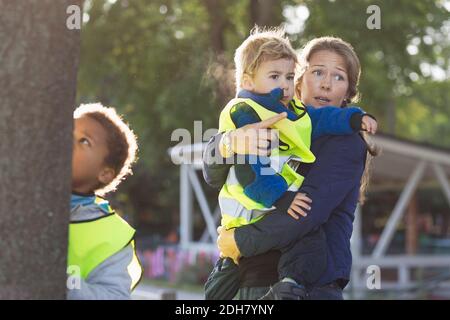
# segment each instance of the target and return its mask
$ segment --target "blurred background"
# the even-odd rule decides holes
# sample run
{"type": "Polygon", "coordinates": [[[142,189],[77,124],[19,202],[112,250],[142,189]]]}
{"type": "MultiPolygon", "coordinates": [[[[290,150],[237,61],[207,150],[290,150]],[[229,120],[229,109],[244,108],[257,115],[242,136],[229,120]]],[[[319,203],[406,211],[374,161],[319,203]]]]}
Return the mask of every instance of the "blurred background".
{"type": "Polygon", "coordinates": [[[209,187],[204,183],[200,168],[202,135],[194,135],[194,121],[201,121],[202,131],[217,127],[220,110],[234,94],[233,71],[233,53],[255,24],[262,26],[285,26],[294,48],[300,49],[307,41],[315,37],[328,35],[338,36],[352,44],[361,61],[362,73],[360,84],[361,101],[357,104],[378,118],[381,133],[373,139],[384,151],[374,162],[367,203],[359,209],[352,240],[354,259],[352,280],[346,290],[347,298],[449,298],[450,264],[450,105],[450,0],[351,1],[347,0],[286,1],[264,0],[85,0],[84,5],[80,67],[78,74],[77,103],[98,101],[117,108],[124,115],[139,138],[139,160],[131,177],[109,198],[120,213],[137,228],[137,244],[146,275],[139,290],[163,293],[155,297],[164,298],[165,288],[172,288],[179,298],[202,298],[202,287],[218,255],[214,246],[218,191],[209,187]],[[184,155],[191,155],[192,163],[180,166],[174,165],[168,150],[176,146],[178,141],[171,141],[172,131],[183,127],[192,133],[191,147],[183,147],[184,155]],[[366,285],[368,265],[381,266],[381,290],[369,290],[366,285]],[[381,28],[372,30],[367,27],[369,5],[376,5],[380,8],[381,28]]]}

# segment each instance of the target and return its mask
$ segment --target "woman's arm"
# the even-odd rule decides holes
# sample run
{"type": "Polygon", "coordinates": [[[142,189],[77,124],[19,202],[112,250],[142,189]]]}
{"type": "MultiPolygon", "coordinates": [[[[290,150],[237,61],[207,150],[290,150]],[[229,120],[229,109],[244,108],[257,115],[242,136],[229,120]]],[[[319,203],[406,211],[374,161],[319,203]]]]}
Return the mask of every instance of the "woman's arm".
{"type": "Polygon", "coordinates": [[[228,171],[232,164],[227,164],[225,158],[223,158],[220,152],[219,146],[222,136],[222,132],[212,137],[209,141],[204,151],[203,156],[203,165],[202,169],[204,178],[208,185],[217,189],[221,187],[225,183],[228,173],[228,171]]]}
{"type": "Polygon", "coordinates": [[[234,239],[242,256],[251,256],[263,253],[272,249],[282,249],[303,236],[313,229],[327,221],[334,208],[340,204],[349,192],[359,185],[365,162],[366,148],[358,133],[347,136],[329,136],[318,139],[313,149],[319,149],[314,151],[317,157],[316,162],[308,174],[299,192],[305,193],[312,199],[312,208],[308,213],[307,217],[303,217],[298,221],[285,214],[270,214],[259,222],[223,232],[234,233],[234,237],[222,237],[226,239],[234,239]]]}
{"type": "Polygon", "coordinates": [[[329,107],[315,108],[307,105],[306,109],[311,120],[312,124],[312,141],[324,135],[343,135],[355,133],[361,130],[365,130],[372,134],[376,133],[377,127],[377,120],[371,115],[366,113],[359,108],[355,107],[340,108],[331,106],[329,107]]]}
{"type": "Polygon", "coordinates": [[[286,117],[286,113],[282,113],[260,122],[246,125],[238,129],[231,131],[229,137],[232,151],[235,154],[225,159],[222,155],[224,155],[222,143],[222,133],[217,134],[210,139],[203,154],[203,175],[206,182],[212,187],[219,188],[225,183],[230,165],[237,163],[245,163],[244,155],[249,154],[264,156],[270,155],[268,139],[273,141],[279,138],[275,131],[269,128],[286,117]]]}

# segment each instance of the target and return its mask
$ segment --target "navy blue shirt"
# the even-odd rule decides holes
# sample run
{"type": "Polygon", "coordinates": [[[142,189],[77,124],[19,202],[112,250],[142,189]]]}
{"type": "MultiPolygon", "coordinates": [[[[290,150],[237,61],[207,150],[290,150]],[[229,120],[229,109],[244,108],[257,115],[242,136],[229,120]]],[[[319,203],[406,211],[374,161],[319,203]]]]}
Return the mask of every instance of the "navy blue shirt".
{"type": "Polygon", "coordinates": [[[299,191],[307,194],[313,201],[307,217],[301,217],[298,221],[283,212],[269,215],[257,223],[235,229],[235,238],[242,255],[246,257],[256,255],[274,249],[281,249],[300,239],[310,231],[321,225],[324,229],[327,239],[327,270],[321,277],[317,285],[322,285],[341,279],[348,281],[350,274],[352,259],[350,248],[350,239],[353,229],[354,214],[359,196],[360,181],[364,170],[367,148],[359,133],[347,136],[325,136],[314,141],[311,148],[317,159],[307,174],[304,182],[299,191]]]}
{"type": "MultiPolygon", "coordinates": [[[[338,280],[344,280],[343,285],[347,284],[350,274],[352,259],[350,248],[350,239],[353,229],[354,214],[359,196],[360,181],[364,170],[367,151],[365,143],[358,133],[342,136],[325,136],[313,141],[311,149],[316,156],[316,161],[312,165],[299,191],[307,194],[312,200],[312,208],[307,217],[302,217],[298,220],[293,219],[285,211],[289,203],[285,206],[279,206],[277,212],[268,215],[263,219],[253,224],[240,227],[235,230],[235,238],[242,256],[249,257],[261,254],[274,249],[280,250],[299,240],[310,231],[322,225],[327,237],[327,269],[316,284],[320,286],[338,280]]],[[[204,155],[204,175],[208,183],[214,182],[216,186],[228,171],[228,166],[208,164],[209,145],[204,155]]],[[[214,147],[214,139],[209,144],[214,147]]],[[[268,263],[277,263],[277,261],[268,261],[268,263]]]]}

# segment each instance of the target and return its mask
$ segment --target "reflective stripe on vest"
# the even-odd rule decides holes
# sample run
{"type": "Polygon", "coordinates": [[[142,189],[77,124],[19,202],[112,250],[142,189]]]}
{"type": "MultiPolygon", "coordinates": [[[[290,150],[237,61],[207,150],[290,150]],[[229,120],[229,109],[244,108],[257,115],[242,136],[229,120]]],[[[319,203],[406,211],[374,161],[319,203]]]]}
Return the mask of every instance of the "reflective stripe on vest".
{"type": "Polygon", "coordinates": [[[131,262],[128,266],[127,269],[132,281],[131,283],[130,290],[133,290],[141,280],[143,273],[143,269],[141,264],[136,253],[135,242],[134,239],[131,243],[133,250],[133,257],[131,262]]]}
{"type": "MultiPolygon", "coordinates": [[[[304,115],[295,121],[284,119],[275,125],[279,132],[280,140],[289,145],[289,150],[274,149],[270,158],[270,165],[273,170],[278,173],[286,180],[288,187],[288,191],[297,191],[305,178],[295,172],[300,162],[314,162],[315,158],[310,150],[311,134],[311,120],[306,112],[304,115]]],[[[237,180],[233,165],[230,169],[226,182],[222,188],[219,195],[219,203],[222,215],[222,225],[227,228],[236,227],[256,222],[265,214],[275,209],[273,208],[266,208],[261,204],[254,201],[244,194],[244,190],[237,180]]],[[[231,108],[238,103],[243,102],[251,106],[262,120],[269,118],[277,114],[269,110],[249,99],[241,99],[237,98],[230,101],[221,113],[219,123],[219,132],[236,129],[231,117],[231,108]]]]}
{"type": "Polygon", "coordinates": [[[235,174],[234,165],[230,169],[226,184],[222,188],[219,194],[219,205],[221,209],[222,217],[221,225],[227,228],[237,227],[258,221],[263,215],[273,210],[274,208],[269,209],[254,201],[244,194],[242,187],[237,180],[235,174]]]}
{"type": "MultiPolygon", "coordinates": [[[[93,220],[71,222],[69,226],[68,261],[68,266],[75,266],[79,268],[81,278],[86,279],[93,270],[106,259],[115,254],[131,243],[134,251],[134,236],[135,230],[124,220],[119,215],[112,213],[93,220]]],[[[134,252],[133,259],[128,267],[128,271],[132,281],[132,288],[135,286],[141,277],[142,269],[138,259],[134,252]]]]}

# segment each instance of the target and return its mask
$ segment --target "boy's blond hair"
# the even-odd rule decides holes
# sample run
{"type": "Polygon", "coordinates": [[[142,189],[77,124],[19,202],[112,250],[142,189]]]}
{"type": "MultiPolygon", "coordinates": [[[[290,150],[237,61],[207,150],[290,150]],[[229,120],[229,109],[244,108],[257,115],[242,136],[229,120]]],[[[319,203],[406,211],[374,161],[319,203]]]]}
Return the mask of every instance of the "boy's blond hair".
{"type": "Polygon", "coordinates": [[[95,191],[95,193],[101,196],[111,191],[115,191],[117,187],[127,176],[132,174],[132,166],[136,159],[137,152],[138,148],[137,143],[137,139],[134,133],[118,114],[114,108],[105,107],[100,103],[92,103],[88,104],[81,104],[74,112],[74,120],[85,116],[97,121],[104,128],[107,135],[107,144],[108,154],[104,160],[104,164],[114,169],[116,175],[112,181],[106,185],[98,185],[95,191]]]}
{"type": "Polygon", "coordinates": [[[237,90],[238,92],[241,88],[242,81],[245,74],[253,77],[262,62],[281,59],[291,59],[297,64],[298,60],[297,55],[288,38],[286,37],[284,28],[261,28],[256,26],[256,27],[252,29],[248,38],[236,49],[234,59],[236,71],[235,77],[237,90]]]}

